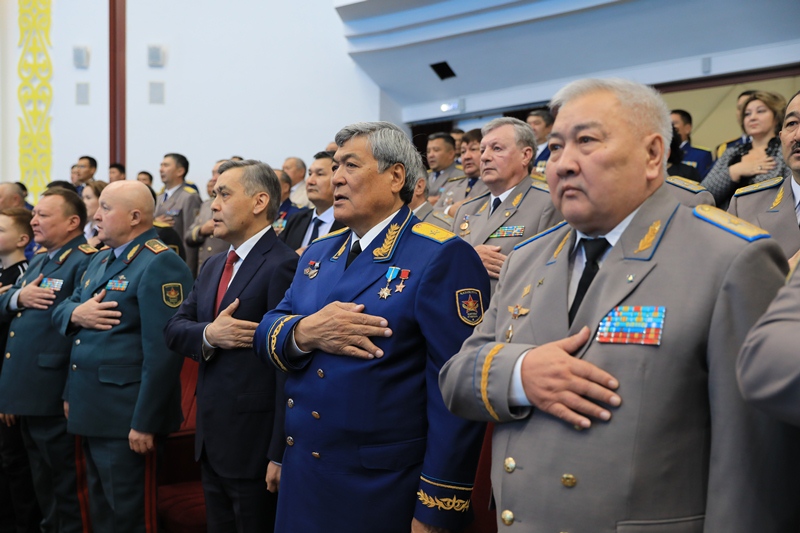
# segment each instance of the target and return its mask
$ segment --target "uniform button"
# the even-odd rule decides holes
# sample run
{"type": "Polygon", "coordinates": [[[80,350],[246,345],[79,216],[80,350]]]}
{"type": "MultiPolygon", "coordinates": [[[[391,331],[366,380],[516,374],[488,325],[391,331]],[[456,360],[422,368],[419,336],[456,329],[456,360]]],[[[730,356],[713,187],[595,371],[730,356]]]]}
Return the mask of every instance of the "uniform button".
{"type": "Polygon", "coordinates": [[[8,359],[10,359],[11,355],[9,351],[8,353],[5,354],[5,358],[8,359]]]}
{"type": "Polygon", "coordinates": [[[77,339],[75,342],[76,345],[80,345],[80,341],[81,343],[80,339],[77,339]]]}
{"type": "Polygon", "coordinates": [[[570,488],[576,486],[577,482],[577,480],[575,476],[571,474],[563,474],[561,478],[561,481],[564,486],[570,488]]]}
{"type": "Polygon", "coordinates": [[[292,398],[289,398],[287,401],[287,405],[290,409],[291,408],[294,406],[294,402],[292,398]]]}
{"type": "Polygon", "coordinates": [[[325,373],[324,372],[322,369],[318,369],[317,371],[317,375],[321,378],[324,378],[325,373]]]}
{"type": "Polygon", "coordinates": [[[514,459],[510,457],[509,457],[505,459],[504,464],[504,468],[506,472],[510,473],[514,472],[515,468],[516,468],[516,464],[514,459]]]}
{"type": "Polygon", "coordinates": [[[12,330],[9,334],[9,335],[12,339],[15,335],[15,334],[12,330]]]}
{"type": "Polygon", "coordinates": [[[501,520],[502,520],[504,524],[509,526],[513,524],[514,520],[514,513],[509,510],[504,510],[501,514],[501,520]]]}
{"type": "Polygon", "coordinates": [[[294,441],[293,437],[287,435],[286,442],[288,446],[293,446],[294,442],[294,441]]]}
{"type": "Polygon", "coordinates": [[[20,313],[19,311],[16,316],[19,317],[23,316],[22,315],[21,311],[20,313]]]}
{"type": "Polygon", "coordinates": [[[316,419],[320,419],[320,414],[316,411],[312,411],[312,417],[316,419]]]}
{"type": "Polygon", "coordinates": [[[77,365],[75,364],[72,365],[72,369],[73,371],[77,370],[77,365]]]}
{"type": "Polygon", "coordinates": [[[208,246],[207,249],[207,251],[210,251],[208,252],[212,251],[212,247],[210,246],[208,246]]]}
{"type": "Polygon", "coordinates": [[[321,458],[320,457],[320,453],[318,452],[312,452],[312,456],[317,459],[321,458]]]}

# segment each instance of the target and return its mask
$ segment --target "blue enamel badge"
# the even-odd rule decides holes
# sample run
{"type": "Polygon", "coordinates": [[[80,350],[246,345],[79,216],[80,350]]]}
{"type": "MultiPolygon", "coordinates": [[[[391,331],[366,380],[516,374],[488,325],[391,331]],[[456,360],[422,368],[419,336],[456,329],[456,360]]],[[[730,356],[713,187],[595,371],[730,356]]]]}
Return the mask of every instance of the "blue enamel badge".
{"type": "Polygon", "coordinates": [[[475,326],[482,322],[484,309],[481,292],[477,289],[470,288],[466,289],[462,289],[456,292],[456,302],[459,318],[465,323],[471,326],[475,326]]]}

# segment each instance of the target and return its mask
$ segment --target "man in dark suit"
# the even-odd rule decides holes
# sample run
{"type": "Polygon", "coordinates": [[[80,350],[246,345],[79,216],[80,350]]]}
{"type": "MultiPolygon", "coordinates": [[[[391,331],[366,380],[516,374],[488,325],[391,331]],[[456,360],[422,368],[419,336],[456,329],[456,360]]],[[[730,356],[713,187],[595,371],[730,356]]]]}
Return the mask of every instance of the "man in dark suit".
{"type": "Polygon", "coordinates": [[[191,274],[186,264],[159,239],[153,225],[153,201],[149,189],[139,181],[120,181],[107,185],[100,197],[100,206],[94,216],[100,239],[110,248],[94,255],[76,291],[53,310],[53,324],[61,334],[69,337],[72,346],[65,398],[68,432],[81,436],[86,460],[92,528],[96,531],[134,532],[155,531],[155,472],[157,439],[178,429],[181,421],[179,375],[184,359],[167,348],[163,335],[163,326],[179,307],[192,284],[191,274]]]}
{"type": "Polygon", "coordinates": [[[225,162],[221,165],[211,209],[214,223],[214,236],[230,244],[229,254],[219,254],[209,259],[188,298],[167,325],[165,334],[168,345],[177,352],[200,362],[197,389],[197,424],[195,456],[201,463],[209,532],[272,532],[277,497],[267,491],[264,480],[267,473],[270,491],[275,492],[284,448],[282,378],[272,366],[259,361],[253,354],[252,339],[259,320],[279,303],[291,283],[299,257],[279,240],[270,225],[277,215],[281,185],[269,165],[253,160],[225,162]]]}
{"type": "Polygon", "coordinates": [[[276,530],[290,532],[406,533],[462,529],[470,520],[471,492],[484,426],[458,419],[445,410],[436,380],[439,369],[481,320],[489,291],[488,276],[473,248],[450,232],[416,219],[408,207],[418,177],[424,172],[419,154],[402,131],[391,123],[358,123],[339,131],[333,181],[336,218],[351,228],[323,236],[305,250],[291,287],[278,307],[265,315],[254,337],[255,352],[288,374],[286,385],[286,440],[276,530]]]}
{"type": "Polygon", "coordinates": [[[305,182],[305,186],[308,199],[314,206],[313,210],[305,210],[290,217],[284,230],[280,235],[280,239],[300,255],[312,241],[331,232],[343,228],[344,224],[334,219],[333,208],[333,188],[331,184],[334,152],[324,151],[315,154],[314,161],[309,168],[308,176],[305,182]]]}

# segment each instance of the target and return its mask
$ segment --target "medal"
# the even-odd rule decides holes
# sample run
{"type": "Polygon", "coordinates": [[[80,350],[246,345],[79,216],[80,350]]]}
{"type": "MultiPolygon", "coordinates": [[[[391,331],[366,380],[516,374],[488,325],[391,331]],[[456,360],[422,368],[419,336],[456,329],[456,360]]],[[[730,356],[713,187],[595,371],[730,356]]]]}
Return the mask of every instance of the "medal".
{"type": "Polygon", "coordinates": [[[459,227],[461,231],[460,236],[464,237],[470,233],[469,226],[469,215],[464,215],[464,217],[463,221],[460,225],[459,227]]]}
{"type": "Polygon", "coordinates": [[[401,269],[398,267],[391,266],[393,267],[389,267],[385,276],[387,280],[386,286],[380,290],[378,294],[380,299],[386,299],[390,296],[392,292],[389,287],[391,282],[400,274],[401,269]]]}
{"type": "Polygon", "coordinates": [[[400,272],[400,281],[395,287],[395,291],[393,292],[398,292],[402,293],[402,292],[405,287],[405,282],[408,278],[410,274],[410,269],[402,269],[400,272]]]}
{"type": "Polygon", "coordinates": [[[317,275],[320,267],[320,263],[316,261],[309,261],[308,267],[304,269],[304,274],[310,279],[314,279],[317,275]]]}
{"type": "Polygon", "coordinates": [[[517,319],[521,316],[524,316],[528,314],[530,310],[522,307],[518,304],[514,306],[508,306],[508,311],[511,313],[513,321],[517,319]]]}

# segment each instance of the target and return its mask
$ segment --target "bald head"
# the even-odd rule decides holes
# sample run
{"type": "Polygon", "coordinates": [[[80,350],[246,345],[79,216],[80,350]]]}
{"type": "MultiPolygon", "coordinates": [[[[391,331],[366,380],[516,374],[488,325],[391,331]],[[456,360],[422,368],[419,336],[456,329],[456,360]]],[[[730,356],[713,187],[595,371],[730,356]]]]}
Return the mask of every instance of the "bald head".
{"type": "Polygon", "coordinates": [[[2,183],[0,186],[0,209],[3,209],[15,207],[24,207],[25,196],[21,188],[16,183],[2,183]]]}
{"type": "Polygon", "coordinates": [[[121,246],[132,240],[152,228],[155,205],[152,194],[146,185],[138,181],[116,181],[105,187],[100,196],[100,205],[94,218],[98,231],[98,236],[101,241],[113,248],[121,246]]]}

